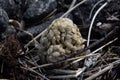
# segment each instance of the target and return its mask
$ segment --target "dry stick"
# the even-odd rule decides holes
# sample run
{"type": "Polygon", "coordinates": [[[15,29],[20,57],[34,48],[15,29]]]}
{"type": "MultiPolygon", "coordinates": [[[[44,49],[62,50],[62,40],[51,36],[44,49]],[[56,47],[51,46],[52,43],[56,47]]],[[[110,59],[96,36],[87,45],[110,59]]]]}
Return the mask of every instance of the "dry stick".
{"type": "Polygon", "coordinates": [[[88,0],[84,0],[80,2],[70,9],[64,14],[60,17],[63,18],[64,17],[76,8],[87,1],[88,0]]]}
{"type": "Polygon", "coordinates": [[[76,78],[87,68],[85,67],[81,68],[83,69],[78,69],[76,72],[76,74],[65,75],[57,76],[49,76],[49,78],[54,79],[60,79],[64,78],[62,79],[67,78],[76,78]]]}
{"type": "MultiPolygon", "coordinates": [[[[69,10],[73,7],[76,2],[76,0],[73,0],[68,10],[69,10]]],[[[68,14],[64,17],[68,17],[69,14],[68,14]]]]}
{"type": "MultiPolygon", "coordinates": [[[[27,43],[24,47],[27,48],[33,41],[37,39],[43,34],[45,33],[43,32],[46,32],[48,28],[47,28],[39,34],[33,39],[27,43]]],[[[63,15],[62,14],[61,18],[68,14],[76,8],[88,0],[84,0],[82,1],[75,6],[69,10],[63,15]]]]}
{"type": "Polygon", "coordinates": [[[107,2],[105,2],[96,12],[93,17],[90,25],[88,35],[87,46],[89,46],[90,40],[91,32],[93,25],[93,24],[95,20],[95,19],[100,11],[109,3],[107,2]]]}
{"type": "Polygon", "coordinates": [[[30,68],[26,66],[28,65],[24,64],[23,63],[20,59],[19,57],[18,61],[19,59],[19,62],[22,66],[20,68],[24,69],[37,74],[38,75],[42,78],[46,80],[50,80],[48,78],[38,72],[37,72],[31,68],[30,68]]]}
{"type": "Polygon", "coordinates": [[[59,69],[55,69],[53,70],[49,70],[52,72],[56,74],[74,74],[78,71],[76,70],[69,70],[59,69]]]}
{"type": "Polygon", "coordinates": [[[35,69],[45,67],[50,66],[55,64],[53,63],[47,63],[49,64],[44,64],[36,67],[32,67],[32,69],[35,69]]]}
{"type": "Polygon", "coordinates": [[[97,2],[93,7],[90,12],[89,18],[90,20],[93,12],[93,11],[97,5],[103,1],[104,0],[101,0],[97,2]]]}
{"type": "Polygon", "coordinates": [[[94,74],[86,79],[84,80],[92,80],[104,73],[109,70],[113,68],[116,63],[120,63],[120,59],[114,62],[109,64],[110,65],[105,68],[94,74]]]}
{"type": "Polygon", "coordinates": [[[73,6],[74,7],[75,4],[77,0],[73,0],[69,8],[70,10],[73,6]]]}
{"type": "Polygon", "coordinates": [[[97,45],[101,43],[101,42],[105,42],[104,43],[110,39],[113,38],[111,39],[115,39],[116,35],[119,30],[116,26],[115,28],[104,37],[100,39],[100,40],[93,43],[89,46],[84,49],[79,50],[75,51],[77,52],[71,53],[72,54],[65,57],[67,58],[62,58],[62,59],[56,62],[52,63],[44,64],[37,67],[33,67],[32,69],[34,69],[44,67],[51,66],[52,65],[61,63],[70,58],[72,58],[77,55],[79,55],[79,54],[84,52],[90,49],[91,48],[92,48],[97,45]]]}
{"type": "Polygon", "coordinates": [[[117,40],[119,39],[117,38],[114,39],[106,44],[95,50],[90,54],[93,54],[107,46],[112,43],[116,41],[117,40]]]}
{"type": "Polygon", "coordinates": [[[28,68],[24,67],[21,67],[21,68],[32,72],[37,74],[38,75],[42,78],[46,80],[50,80],[48,78],[41,74],[32,69],[27,67],[28,68]]]}
{"type": "Polygon", "coordinates": [[[79,68],[78,71],[77,70],[75,77],[76,75],[76,78],[82,73],[86,70],[86,67],[84,67],[80,70],[79,68]]]}
{"type": "Polygon", "coordinates": [[[25,61],[32,65],[37,66],[34,64],[35,63],[29,60],[24,59],[26,60],[25,61]]]}
{"type": "Polygon", "coordinates": [[[54,9],[53,11],[44,18],[41,20],[41,22],[52,16],[57,10],[58,9],[54,9]]]}
{"type": "Polygon", "coordinates": [[[47,29],[46,29],[39,34],[33,39],[27,43],[24,47],[27,48],[34,40],[38,39],[41,35],[47,31],[47,29]]]}
{"type": "MultiPolygon", "coordinates": [[[[34,58],[32,58],[30,59],[35,62],[32,62],[36,65],[34,66],[39,66],[37,62],[36,62],[34,58]]],[[[41,72],[41,70],[42,69],[38,68],[39,72],[41,72]]]]}

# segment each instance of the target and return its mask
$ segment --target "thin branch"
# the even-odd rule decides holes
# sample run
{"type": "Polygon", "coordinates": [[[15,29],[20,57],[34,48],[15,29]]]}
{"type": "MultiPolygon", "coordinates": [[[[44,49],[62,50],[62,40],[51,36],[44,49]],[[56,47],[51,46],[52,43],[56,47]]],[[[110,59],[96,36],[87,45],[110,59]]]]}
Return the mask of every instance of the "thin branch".
{"type": "Polygon", "coordinates": [[[35,40],[39,38],[41,35],[47,31],[47,29],[46,29],[43,31],[30,41],[24,46],[26,48],[35,40]]]}
{"type": "Polygon", "coordinates": [[[87,46],[89,46],[90,41],[91,31],[93,26],[94,20],[95,22],[96,17],[101,10],[109,3],[107,2],[105,2],[96,12],[93,17],[90,25],[88,35],[87,46]]]}
{"type": "Polygon", "coordinates": [[[96,53],[97,52],[110,44],[116,41],[117,39],[118,41],[118,38],[114,38],[116,39],[112,40],[99,48],[93,51],[92,54],[96,53]]]}
{"type": "Polygon", "coordinates": [[[81,68],[83,69],[78,69],[78,70],[75,76],[77,77],[82,73],[84,73],[82,72],[86,70],[86,67],[81,68]]]}
{"type": "Polygon", "coordinates": [[[32,67],[32,69],[35,69],[45,67],[53,65],[55,63],[47,63],[49,64],[44,64],[36,67],[32,67]]]}
{"type": "Polygon", "coordinates": [[[32,72],[38,75],[42,78],[46,80],[50,80],[48,78],[41,74],[32,69],[27,67],[28,68],[25,67],[21,67],[21,68],[32,72]]]}
{"type": "Polygon", "coordinates": [[[93,12],[93,11],[97,5],[103,1],[105,0],[101,0],[97,2],[93,7],[90,12],[89,18],[90,20],[93,12]]]}
{"type": "Polygon", "coordinates": [[[65,17],[67,15],[72,11],[82,4],[86,2],[88,0],[84,0],[80,2],[70,9],[65,13],[61,16],[61,18],[65,17]]]}
{"type": "Polygon", "coordinates": [[[53,70],[49,70],[52,72],[56,74],[75,74],[77,70],[69,70],[59,69],[55,69],[53,70]]]}
{"type": "Polygon", "coordinates": [[[81,73],[85,71],[86,67],[81,68],[83,69],[78,69],[75,74],[66,75],[56,76],[48,76],[49,78],[54,79],[60,79],[64,78],[62,79],[67,78],[77,78],[81,73]]]}
{"type": "MultiPolygon", "coordinates": [[[[69,10],[73,7],[74,7],[75,4],[77,0],[73,0],[68,10],[69,10]]],[[[68,14],[64,17],[68,17],[69,14],[68,14]]]]}

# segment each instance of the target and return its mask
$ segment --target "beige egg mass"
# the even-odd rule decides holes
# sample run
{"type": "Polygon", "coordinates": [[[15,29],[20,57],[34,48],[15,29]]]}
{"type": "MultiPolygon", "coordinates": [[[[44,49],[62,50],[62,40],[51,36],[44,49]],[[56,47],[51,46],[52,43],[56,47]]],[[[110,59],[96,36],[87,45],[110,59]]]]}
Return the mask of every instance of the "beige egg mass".
{"type": "Polygon", "coordinates": [[[40,40],[41,47],[40,52],[40,53],[42,57],[43,58],[40,58],[45,60],[41,60],[46,62],[44,63],[54,62],[60,60],[62,58],[63,58],[68,55],[71,54],[77,50],[82,49],[83,49],[85,45],[83,44],[85,40],[86,39],[82,38],[81,34],[76,24],[73,23],[70,19],[66,18],[61,18],[54,20],[52,23],[44,33],[41,37],[40,40]],[[43,57],[44,55],[44,58],[43,57]]]}

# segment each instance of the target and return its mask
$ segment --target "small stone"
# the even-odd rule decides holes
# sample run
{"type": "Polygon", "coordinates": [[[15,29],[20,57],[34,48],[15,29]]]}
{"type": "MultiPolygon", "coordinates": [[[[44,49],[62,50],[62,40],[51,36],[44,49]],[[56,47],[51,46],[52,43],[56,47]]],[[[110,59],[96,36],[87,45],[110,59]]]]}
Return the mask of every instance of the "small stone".
{"type": "Polygon", "coordinates": [[[39,21],[43,19],[45,17],[57,7],[57,4],[55,0],[47,0],[41,1],[43,0],[39,0],[34,3],[30,5],[29,6],[27,10],[26,10],[24,14],[24,18],[25,22],[31,23],[32,21],[32,23],[35,22],[39,21]]]}
{"type": "Polygon", "coordinates": [[[8,13],[9,17],[9,18],[13,19],[17,19],[15,20],[20,19],[21,19],[21,16],[23,12],[25,9],[25,0],[0,0],[0,7],[6,11],[8,13]]]}
{"type": "Polygon", "coordinates": [[[5,10],[4,12],[4,10],[0,8],[0,41],[2,41],[3,40],[5,36],[2,34],[5,32],[9,25],[8,24],[9,18],[6,12],[5,10]]]}
{"type": "MultiPolygon", "coordinates": [[[[6,13],[6,11],[0,8],[0,26],[8,25],[8,22],[9,22],[9,17],[8,17],[8,14],[6,13]]],[[[1,29],[0,29],[1,30],[1,29]]],[[[0,32],[1,32],[1,31],[0,32]]]]}

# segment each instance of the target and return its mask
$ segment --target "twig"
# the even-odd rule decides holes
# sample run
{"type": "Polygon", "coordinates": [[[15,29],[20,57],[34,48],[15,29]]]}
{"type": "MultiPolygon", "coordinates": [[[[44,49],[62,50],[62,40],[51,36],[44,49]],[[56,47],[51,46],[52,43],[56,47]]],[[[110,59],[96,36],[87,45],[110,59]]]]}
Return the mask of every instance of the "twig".
{"type": "Polygon", "coordinates": [[[55,69],[53,70],[49,70],[52,72],[58,74],[75,74],[77,70],[69,70],[59,69],[55,69]]]}
{"type": "Polygon", "coordinates": [[[87,46],[89,46],[90,40],[91,32],[93,25],[94,22],[96,17],[101,10],[109,3],[107,2],[105,2],[96,12],[93,17],[90,25],[88,35],[87,46]]]}
{"type": "Polygon", "coordinates": [[[97,2],[93,7],[90,12],[89,18],[90,20],[93,12],[93,11],[97,5],[103,1],[105,0],[101,0],[97,2]]]}
{"type": "Polygon", "coordinates": [[[36,66],[35,63],[29,60],[25,59],[25,61],[32,65],[36,66]]]}
{"type": "Polygon", "coordinates": [[[78,77],[82,72],[86,70],[86,67],[81,68],[83,69],[78,69],[78,70],[75,76],[78,77]]]}
{"type": "Polygon", "coordinates": [[[32,69],[27,67],[28,68],[24,67],[21,67],[21,68],[32,72],[37,74],[38,75],[42,78],[46,80],[50,80],[48,78],[41,74],[32,69]]]}
{"type": "Polygon", "coordinates": [[[41,20],[41,22],[42,22],[53,15],[57,10],[58,9],[54,9],[51,13],[49,13],[46,17],[41,20]]]}
{"type": "Polygon", "coordinates": [[[112,43],[116,41],[118,38],[114,38],[116,39],[112,40],[99,48],[93,51],[92,54],[93,54],[107,46],[112,43]]]}
{"type": "Polygon", "coordinates": [[[81,68],[83,69],[78,69],[76,72],[76,74],[65,75],[57,76],[47,76],[52,79],[56,79],[69,78],[77,78],[84,70],[85,72],[86,67],[81,68]]]}
{"type": "Polygon", "coordinates": [[[53,63],[47,63],[49,64],[44,64],[36,67],[32,67],[32,69],[35,69],[45,67],[53,65],[53,63]]]}
{"type": "Polygon", "coordinates": [[[35,40],[39,38],[43,33],[47,31],[47,29],[46,29],[43,31],[30,41],[24,46],[26,48],[35,40]]]}
{"type": "Polygon", "coordinates": [[[65,13],[60,17],[63,18],[64,17],[76,8],[87,1],[88,0],[84,0],[80,2],[70,9],[65,13]]]}
{"type": "MultiPolygon", "coordinates": [[[[73,0],[68,10],[69,10],[73,7],[76,2],[76,0],[73,0]]],[[[68,17],[69,14],[68,14],[64,17],[68,17]]]]}
{"type": "MultiPolygon", "coordinates": [[[[37,68],[39,65],[38,66],[37,61],[35,61],[34,57],[30,59],[34,62],[34,63],[37,68]]],[[[42,69],[38,68],[39,72],[41,72],[41,70],[42,69]]],[[[30,56],[32,56],[31,54],[30,56]]]]}

